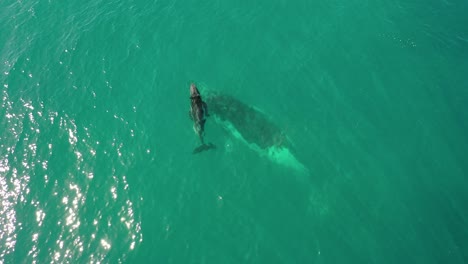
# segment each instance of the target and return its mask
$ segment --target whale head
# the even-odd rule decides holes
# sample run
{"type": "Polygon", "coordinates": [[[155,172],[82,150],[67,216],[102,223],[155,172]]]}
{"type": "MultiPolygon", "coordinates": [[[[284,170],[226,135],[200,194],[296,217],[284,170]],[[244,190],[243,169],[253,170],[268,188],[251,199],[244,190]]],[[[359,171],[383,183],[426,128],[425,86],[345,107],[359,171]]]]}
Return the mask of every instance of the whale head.
{"type": "Polygon", "coordinates": [[[199,97],[200,95],[200,94],[195,84],[193,83],[191,83],[190,88],[190,94],[191,98],[199,97]]]}

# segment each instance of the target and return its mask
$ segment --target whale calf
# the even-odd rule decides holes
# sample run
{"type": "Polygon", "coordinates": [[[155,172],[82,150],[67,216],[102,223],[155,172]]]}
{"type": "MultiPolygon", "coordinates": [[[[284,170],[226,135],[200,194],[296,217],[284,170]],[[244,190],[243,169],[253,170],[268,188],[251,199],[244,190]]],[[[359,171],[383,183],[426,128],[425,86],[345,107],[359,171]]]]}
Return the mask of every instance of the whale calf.
{"type": "Polygon", "coordinates": [[[203,101],[200,93],[195,84],[192,83],[190,86],[190,97],[191,103],[190,107],[189,116],[193,122],[193,128],[195,132],[198,136],[200,140],[201,144],[199,147],[195,148],[193,152],[195,154],[207,150],[216,148],[212,143],[205,144],[204,139],[204,130],[206,119],[209,116],[208,111],[207,103],[203,101]]]}

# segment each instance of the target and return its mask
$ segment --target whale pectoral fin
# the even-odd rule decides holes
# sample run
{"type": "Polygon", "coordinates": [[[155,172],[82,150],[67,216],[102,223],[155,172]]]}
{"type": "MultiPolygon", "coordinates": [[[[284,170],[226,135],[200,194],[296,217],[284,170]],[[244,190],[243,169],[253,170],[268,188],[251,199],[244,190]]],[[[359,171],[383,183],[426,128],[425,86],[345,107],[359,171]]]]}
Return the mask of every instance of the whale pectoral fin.
{"type": "Polygon", "coordinates": [[[193,120],[192,114],[190,109],[188,112],[188,114],[190,119],[193,120]]]}

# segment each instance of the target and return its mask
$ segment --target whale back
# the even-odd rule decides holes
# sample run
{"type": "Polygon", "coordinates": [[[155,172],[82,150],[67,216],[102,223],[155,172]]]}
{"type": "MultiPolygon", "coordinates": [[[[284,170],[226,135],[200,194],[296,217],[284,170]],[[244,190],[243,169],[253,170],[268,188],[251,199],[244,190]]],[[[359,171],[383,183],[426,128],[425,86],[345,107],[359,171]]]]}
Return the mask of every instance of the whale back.
{"type": "Polygon", "coordinates": [[[209,112],[217,116],[222,121],[229,121],[239,132],[248,143],[255,144],[262,149],[266,149],[275,146],[288,146],[290,145],[289,141],[283,131],[270,120],[266,115],[254,108],[242,102],[231,96],[222,94],[211,93],[207,95],[206,102],[208,106],[209,112]]]}

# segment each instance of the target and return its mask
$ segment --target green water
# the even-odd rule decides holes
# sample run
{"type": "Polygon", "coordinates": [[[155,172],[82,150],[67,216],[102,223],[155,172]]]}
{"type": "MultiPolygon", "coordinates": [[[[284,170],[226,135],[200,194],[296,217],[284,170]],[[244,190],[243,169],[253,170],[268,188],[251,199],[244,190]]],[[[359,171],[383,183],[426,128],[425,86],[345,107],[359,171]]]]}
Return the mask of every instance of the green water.
{"type": "Polygon", "coordinates": [[[77,1],[1,0],[0,5],[0,87],[1,91],[0,176],[0,263],[408,263],[468,263],[468,162],[466,155],[468,148],[468,1],[444,1],[275,1],[77,1]],[[208,118],[205,137],[218,148],[192,156],[192,151],[199,143],[187,114],[189,107],[189,85],[191,81],[231,96],[262,111],[284,130],[294,145],[292,152],[308,171],[306,175],[274,163],[249,148],[208,118]]]}

